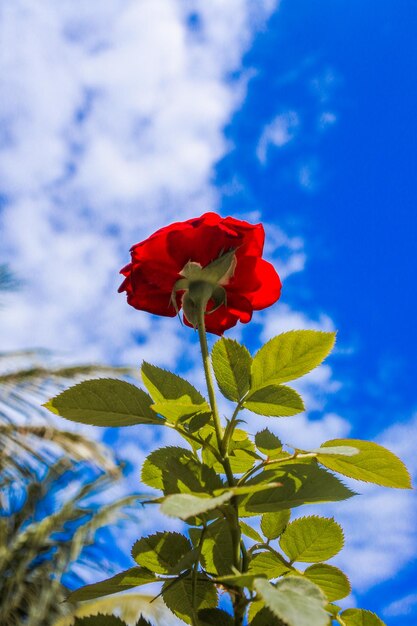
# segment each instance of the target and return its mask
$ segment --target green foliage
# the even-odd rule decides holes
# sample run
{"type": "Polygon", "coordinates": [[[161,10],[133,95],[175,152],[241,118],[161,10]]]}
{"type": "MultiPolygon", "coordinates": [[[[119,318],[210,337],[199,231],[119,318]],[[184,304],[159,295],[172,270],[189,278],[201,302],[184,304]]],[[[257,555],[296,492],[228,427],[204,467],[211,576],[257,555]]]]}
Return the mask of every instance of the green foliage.
{"type": "Polygon", "coordinates": [[[308,580],[292,576],[288,576],[275,586],[263,579],[257,579],[254,584],[255,589],[272,613],[281,620],[288,626],[328,626],[328,615],[324,609],[325,603],[325,599],[320,589],[308,580]]]}
{"type": "Polygon", "coordinates": [[[284,510],[273,512],[263,514],[261,520],[261,529],[266,538],[270,540],[277,539],[282,533],[285,529],[290,519],[291,510],[284,510]]]}
{"type": "Polygon", "coordinates": [[[190,624],[198,619],[198,610],[208,608],[216,608],[218,601],[216,589],[207,576],[200,574],[195,578],[188,576],[182,576],[174,581],[166,581],[163,586],[162,596],[164,601],[167,606],[174,614],[185,622],[190,624]]]}
{"type": "MultiPolygon", "coordinates": [[[[161,596],[167,607],[183,621],[194,626],[230,626],[244,623],[246,612],[250,626],[328,626],[341,609],[332,603],[350,594],[350,582],[341,570],[323,562],[335,556],[343,546],[343,531],[333,518],[310,516],[290,521],[292,509],[307,504],[342,501],[355,495],[330,469],[347,476],[384,485],[405,488],[410,486],[407,470],[395,455],[373,443],[341,439],[329,441],[314,449],[285,448],[279,437],[266,428],[256,432],[255,416],[251,416],[251,436],[242,427],[241,408],[256,414],[279,417],[294,415],[304,410],[303,401],[297,392],[283,383],[303,376],[319,365],[334,346],[335,334],[312,331],[291,331],[274,338],[259,350],[253,359],[246,348],[234,340],[222,338],[213,347],[211,365],[204,332],[200,327],[199,334],[208,391],[209,403],[197,389],[182,377],[147,363],[142,364],[142,380],[149,393],[121,381],[96,380],[70,389],[52,400],[48,405],[55,413],[86,423],[122,425],[132,423],[162,424],[176,430],[185,440],[188,447],[168,446],[151,452],[142,466],[142,483],[163,493],[147,501],[161,504],[161,513],[187,522],[189,538],[177,532],[159,532],[137,540],[131,553],[138,566],[102,582],[78,590],[70,598],[89,599],[157,581],[163,581],[161,596]],[[232,415],[223,426],[216,401],[212,367],[220,392],[236,404],[232,415]],[[233,616],[217,608],[217,588],[227,591],[232,599],[233,616]],[[261,515],[259,532],[242,519],[261,515]],[[296,562],[312,563],[304,572],[296,568],[296,562]],[[105,389],[108,384],[114,385],[110,394],[105,389]],[[248,548],[246,537],[253,541],[248,548]]],[[[355,609],[341,613],[345,626],[379,626],[383,623],[368,612],[355,609]]],[[[189,262],[186,270],[190,275],[202,269],[189,262]]],[[[194,303],[193,315],[200,324],[194,303]]],[[[176,287],[181,290],[181,278],[176,287]]]]}
{"type": "Polygon", "coordinates": [[[260,534],[251,526],[240,520],[240,526],[242,534],[257,542],[262,543],[262,538],[260,534]]]}
{"type": "MultiPolygon", "coordinates": [[[[74,626],[126,626],[125,622],[117,617],[108,615],[98,614],[97,615],[80,618],[76,618],[74,622],[74,626]]],[[[147,626],[148,623],[144,621],[138,623],[136,626],[147,626]]]]}
{"type": "Polygon", "coordinates": [[[201,416],[200,424],[208,423],[211,415],[209,408],[206,402],[199,404],[193,404],[188,396],[182,396],[181,398],[172,400],[166,400],[152,404],[152,409],[172,423],[176,424],[188,421],[197,416],[201,416]]]}
{"type": "Polygon", "coordinates": [[[311,503],[338,501],[347,499],[356,494],[349,489],[334,475],[320,468],[316,464],[306,463],[294,463],[264,471],[248,481],[246,485],[256,485],[280,482],[281,486],[265,490],[242,498],[240,502],[240,511],[242,516],[261,514],[289,509],[306,504],[311,503]]]}
{"type": "Polygon", "coordinates": [[[201,551],[201,561],[205,570],[212,575],[226,575],[232,573],[233,561],[233,544],[231,532],[229,525],[225,519],[220,518],[214,521],[203,530],[197,529],[190,529],[190,536],[196,546],[203,536],[203,540],[201,551]]]}
{"type": "Polygon", "coordinates": [[[141,375],[144,384],[154,401],[163,403],[164,401],[184,399],[184,397],[188,397],[191,404],[197,405],[201,405],[205,404],[205,399],[197,389],[187,381],[179,376],[159,367],[143,362],[141,369],[141,375]]]}
{"type": "Polygon", "coordinates": [[[250,622],[250,626],[288,626],[283,621],[278,618],[266,607],[262,606],[259,611],[255,614],[253,618],[250,622]]]}
{"type": "Polygon", "coordinates": [[[295,415],[305,410],[304,404],[301,398],[297,392],[291,388],[283,385],[274,384],[270,384],[256,389],[246,396],[244,403],[244,407],[253,412],[260,415],[280,417],[295,415]]]}
{"type": "Polygon", "coordinates": [[[159,532],[152,535],[139,539],[134,545],[132,549],[132,555],[135,561],[141,566],[159,574],[169,574],[174,567],[178,564],[185,554],[191,551],[191,545],[188,539],[182,534],[175,532],[159,532]]]}
{"type": "Polygon", "coordinates": [[[229,614],[224,611],[220,609],[215,608],[213,609],[202,609],[198,611],[199,626],[234,626],[234,620],[229,614]]]}
{"type": "MultiPolygon", "coordinates": [[[[235,428],[230,441],[228,451],[231,469],[234,473],[238,474],[249,471],[253,467],[257,457],[254,444],[249,438],[247,433],[243,429],[235,428]]],[[[202,455],[203,461],[211,467],[217,472],[224,473],[224,467],[207,447],[203,449],[202,455]]],[[[216,445],[216,436],[213,431],[209,436],[207,440],[214,448],[216,445]]]]}
{"type": "Polygon", "coordinates": [[[152,572],[145,568],[141,567],[133,567],[125,571],[105,580],[84,586],[72,592],[67,599],[74,602],[89,600],[113,594],[147,584],[151,582],[155,582],[157,578],[152,572]]]}
{"type": "Polygon", "coordinates": [[[252,390],[268,385],[281,383],[296,379],[306,374],[319,365],[332,350],[335,340],[335,333],[306,330],[298,330],[284,333],[275,337],[269,341],[258,351],[253,360],[252,369],[252,390]]]}
{"type": "MultiPolygon", "coordinates": [[[[102,614],[98,614],[85,617],[77,617],[73,623],[73,626],[127,626],[126,622],[115,616],[102,614]]],[[[136,622],[135,626],[152,626],[152,624],[146,620],[141,616],[137,622],[136,622]]]]}
{"type": "Polygon", "coordinates": [[[44,406],[54,413],[69,420],[102,427],[115,426],[128,426],[138,424],[164,424],[163,420],[157,417],[151,408],[152,400],[144,391],[129,383],[115,379],[97,379],[83,382],[71,387],[50,400],[44,406]]]}
{"type": "Polygon", "coordinates": [[[255,554],[250,560],[248,572],[252,574],[261,575],[266,575],[268,579],[274,579],[289,572],[289,567],[285,565],[279,555],[271,551],[265,551],[255,554]]]}
{"type": "Polygon", "coordinates": [[[353,439],[335,439],[326,442],[321,446],[324,448],[338,446],[352,446],[359,450],[359,453],[350,457],[342,456],[330,456],[322,454],[318,454],[318,458],[321,464],[346,476],[362,481],[374,483],[382,486],[406,489],[411,488],[411,483],[410,476],[405,466],[399,458],[390,451],[376,443],[353,439]]]}
{"type": "Polygon", "coordinates": [[[258,450],[269,458],[274,459],[279,457],[282,451],[282,443],[279,438],[275,435],[267,428],[255,434],[255,444],[258,450]]]}
{"type": "Polygon", "coordinates": [[[230,500],[233,496],[233,491],[228,491],[216,497],[209,497],[202,494],[198,496],[193,494],[180,494],[170,495],[165,498],[161,505],[161,510],[165,515],[178,518],[184,520],[197,516],[220,507],[230,500]]]}
{"type": "Polygon", "coordinates": [[[212,363],[217,383],[223,395],[230,400],[240,402],[248,392],[250,387],[251,368],[252,360],[251,356],[246,347],[233,340],[222,338],[214,345],[212,352],[212,363]]]}
{"type": "Polygon", "coordinates": [[[333,518],[326,518],[315,516],[304,517],[299,518],[288,524],[285,531],[280,538],[280,547],[289,558],[291,562],[297,561],[302,562],[314,563],[327,560],[333,557],[342,549],[344,542],[343,532],[339,524],[336,523],[333,518]]]}
{"type": "Polygon", "coordinates": [[[224,487],[223,482],[212,468],[200,462],[193,452],[184,448],[176,447],[165,447],[154,451],[147,457],[142,467],[141,480],[150,487],[162,490],[165,495],[180,493],[186,493],[207,492],[211,493],[215,490],[224,487]]]}
{"type": "Polygon", "coordinates": [[[341,619],[342,619],[345,626],[385,626],[384,622],[377,617],[373,612],[367,610],[359,609],[347,609],[340,614],[341,619]]]}
{"type": "Polygon", "coordinates": [[[342,599],[348,595],[351,591],[350,583],[346,575],[339,569],[331,565],[320,563],[309,566],[304,572],[304,576],[321,588],[326,597],[329,602],[342,599]]]}

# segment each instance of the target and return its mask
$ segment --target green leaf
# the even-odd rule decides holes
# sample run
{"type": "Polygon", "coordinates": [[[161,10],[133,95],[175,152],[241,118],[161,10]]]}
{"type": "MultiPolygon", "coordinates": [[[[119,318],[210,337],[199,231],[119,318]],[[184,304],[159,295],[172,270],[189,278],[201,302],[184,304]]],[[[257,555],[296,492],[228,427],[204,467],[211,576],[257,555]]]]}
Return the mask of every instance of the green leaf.
{"type": "Polygon", "coordinates": [[[293,563],[294,561],[303,562],[319,562],[327,560],[336,555],[342,548],[344,544],[344,537],[342,529],[338,523],[332,518],[327,518],[315,516],[304,517],[299,518],[288,524],[287,528],[280,538],[280,547],[293,563]]]}
{"type": "Polygon", "coordinates": [[[264,542],[260,534],[251,526],[242,521],[240,521],[240,526],[242,534],[259,543],[260,543],[264,542]]]}
{"type": "Polygon", "coordinates": [[[242,574],[236,574],[221,576],[215,578],[216,583],[220,583],[224,586],[230,588],[236,587],[247,588],[251,590],[253,589],[254,580],[261,576],[266,578],[266,574],[262,573],[252,573],[246,572],[242,574]]]}
{"type": "Polygon", "coordinates": [[[210,408],[206,402],[199,404],[193,404],[189,397],[190,396],[182,396],[181,398],[172,400],[165,400],[152,404],[152,409],[157,413],[163,416],[171,423],[182,423],[198,415],[204,415],[206,423],[211,417],[210,408]]]}
{"type": "Polygon", "coordinates": [[[185,622],[191,624],[194,619],[196,623],[198,611],[205,608],[216,608],[218,602],[216,589],[209,579],[205,575],[199,574],[194,585],[194,582],[190,576],[180,578],[175,581],[166,581],[163,587],[162,596],[166,605],[174,614],[185,622]]]}
{"type": "Polygon", "coordinates": [[[289,522],[291,514],[291,510],[282,510],[280,511],[266,513],[262,515],[261,522],[261,529],[265,537],[270,540],[277,539],[284,531],[286,527],[289,522]]]}
{"type": "Polygon", "coordinates": [[[164,424],[164,420],[158,418],[151,408],[152,400],[144,391],[133,385],[117,379],[97,379],[82,382],[71,387],[50,400],[43,405],[53,413],[75,422],[105,427],[116,426],[116,427],[140,424],[164,424]]]}
{"type": "Polygon", "coordinates": [[[248,391],[250,386],[251,367],[252,359],[250,354],[246,347],[231,339],[221,338],[214,346],[212,352],[212,363],[217,383],[223,395],[230,400],[238,402],[243,398],[248,391]]]}
{"type": "MultiPolygon", "coordinates": [[[[259,610],[254,615],[253,619],[249,622],[250,626],[287,626],[284,622],[274,615],[269,609],[265,607],[262,601],[262,605],[259,610]]],[[[258,603],[252,603],[251,606],[256,604],[258,603]]]]}
{"type": "MultiPolygon", "coordinates": [[[[76,617],[74,623],[73,621],[73,626],[127,626],[126,623],[119,618],[115,616],[111,615],[98,614],[93,616],[81,617],[76,617]]],[[[150,626],[149,622],[142,621],[136,626],[150,626]]]]}
{"type": "MultiPolygon", "coordinates": [[[[115,616],[111,615],[104,615],[100,613],[99,614],[86,617],[76,617],[74,623],[73,621],[73,626],[127,626],[127,624],[119,618],[115,616]]],[[[152,626],[152,624],[146,620],[141,616],[137,622],[136,622],[135,626],[152,626]]]]}
{"type": "Polygon", "coordinates": [[[319,365],[331,351],[335,342],[335,333],[309,330],[298,330],[284,333],[270,340],[258,351],[253,360],[252,367],[252,389],[256,389],[267,385],[280,383],[296,379],[306,374],[319,365]]]}
{"type": "Polygon", "coordinates": [[[235,622],[231,615],[220,609],[214,608],[210,609],[202,609],[198,611],[199,626],[234,626],[235,622]]]}
{"type": "Polygon", "coordinates": [[[289,571],[289,569],[278,556],[270,551],[266,551],[255,554],[250,561],[248,571],[249,574],[265,574],[268,579],[273,579],[283,575],[289,571]]]}
{"type": "Polygon", "coordinates": [[[384,622],[374,613],[370,611],[361,609],[347,609],[340,614],[340,618],[341,617],[345,626],[386,626],[384,622]]]}
{"type": "MultiPolygon", "coordinates": [[[[264,602],[258,596],[257,599],[250,602],[248,612],[247,614],[249,623],[252,624],[255,617],[265,606],[264,602]]],[[[277,619],[272,613],[270,613],[269,609],[266,609],[270,614],[272,620],[277,619]]],[[[264,626],[263,621],[259,623],[264,626]]],[[[265,626],[270,626],[267,622],[265,626]]]]}
{"type": "Polygon", "coordinates": [[[143,382],[152,397],[156,403],[168,400],[174,400],[183,399],[185,396],[189,398],[191,404],[200,405],[205,404],[205,399],[197,389],[186,380],[175,374],[146,362],[142,362],[141,373],[143,382]]]}
{"type": "Polygon", "coordinates": [[[333,603],[330,603],[326,605],[326,609],[335,619],[341,610],[341,607],[333,603]]]}
{"type": "Polygon", "coordinates": [[[266,470],[244,483],[248,485],[277,482],[283,483],[281,487],[276,487],[244,497],[240,501],[240,514],[243,516],[247,515],[279,511],[296,507],[304,504],[331,501],[338,501],[350,498],[355,494],[349,489],[334,475],[318,467],[316,463],[295,463],[282,466],[274,470],[266,470]]]}
{"type": "Polygon", "coordinates": [[[71,593],[68,598],[69,601],[74,602],[89,600],[117,593],[139,586],[159,580],[151,571],[141,567],[132,567],[132,568],[105,580],[79,588],[71,593]]]}
{"type": "Polygon", "coordinates": [[[226,575],[232,572],[233,562],[234,564],[233,543],[229,523],[224,519],[218,519],[206,527],[204,534],[204,538],[201,553],[203,567],[208,573],[218,575],[226,575]]]}
{"type": "Polygon", "coordinates": [[[132,551],[132,555],[134,559],[139,565],[159,574],[168,574],[178,563],[183,558],[186,553],[190,552],[192,548],[190,542],[184,535],[174,532],[158,532],[154,534],[140,539],[134,544],[132,551]]]}
{"type": "Polygon", "coordinates": [[[271,459],[277,458],[281,454],[282,450],[282,443],[278,437],[274,434],[267,428],[255,434],[255,444],[257,448],[260,452],[266,456],[271,459]]]}
{"type": "Polygon", "coordinates": [[[309,566],[304,572],[304,576],[321,588],[327,599],[330,602],[344,598],[351,592],[351,588],[349,580],[345,574],[339,569],[331,565],[319,563],[309,566]]]}
{"type": "Polygon", "coordinates": [[[170,446],[153,451],[146,459],[142,467],[141,481],[150,487],[162,490],[165,495],[179,493],[211,492],[224,486],[222,481],[213,469],[200,462],[190,450],[179,447],[170,446]]]}
{"type": "Polygon", "coordinates": [[[361,481],[374,483],[382,486],[406,489],[411,488],[411,480],[407,469],[401,460],[389,450],[375,443],[356,439],[333,439],[322,444],[322,448],[341,446],[352,446],[359,450],[359,454],[350,457],[340,456],[330,456],[323,454],[318,454],[318,461],[327,467],[344,475],[361,481]]]}
{"type": "Polygon", "coordinates": [[[249,394],[246,398],[244,403],[244,407],[253,412],[260,415],[280,417],[295,415],[305,410],[302,399],[296,391],[289,387],[283,385],[271,384],[257,389],[249,394]]]}
{"type": "Polygon", "coordinates": [[[306,453],[310,453],[324,455],[351,456],[358,455],[359,450],[351,446],[331,446],[324,448],[324,447],[309,449],[311,450],[303,450],[300,452],[306,453]]]}
{"type": "Polygon", "coordinates": [[[204,497],[204,495],[199,496],[191,494],[180,494],[170,495],[165,498],[161,505],[161,512],[168,516],[178,518],[185,520],[199,515],[215,509],[229,501],[233,495],[233,491],[228,491],[216,497],[204,497]]]}
{"type": "Polygon", "coordinates": [[[257,592],[264,601],[266,606],[280,619],[288,626],[328,626],[328,616],[324,608],[325,600],[320,589],[315,585],[309,581],[302,578],[292,576],[288,576],[275,586],[263,579],[259,579],[255,581],[254,586],[257,592]]]}
{"type": "MultiPolygon", "coordinates": [[[[229,444],[229,459],[232,471],[236,474],[244,473],[253,467],[257,457],[254,444],[249,438],[247,433],[244,430],[236,428],[233,432],[231,440],[229,444]]],[[[203,461],[211,467],[217,472],[224,473],[224,467],[217,461],[212,453],[209,449],[205,448],[202,453],[203,461]]],[[[209,441],[212,445],[216,445],[216,437],[214,431],[210,436],[209,441]]]]}

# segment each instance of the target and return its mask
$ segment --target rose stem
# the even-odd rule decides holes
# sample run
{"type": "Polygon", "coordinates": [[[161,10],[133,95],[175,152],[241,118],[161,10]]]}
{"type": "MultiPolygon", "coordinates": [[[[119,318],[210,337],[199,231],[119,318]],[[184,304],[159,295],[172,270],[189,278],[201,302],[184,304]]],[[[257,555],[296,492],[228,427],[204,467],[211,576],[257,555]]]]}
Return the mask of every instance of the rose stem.
{"type": "MultiPolygon", "coordinates": [[[[224,445],[223,432],[218,409],[210,363],[205,324],[205,311],[201,305],[198,312],[198,330],[202,357],[207,387],[210,405],[212,412],[215,431],[222,464],[230,487],[234,487],[236,483],[234,475],[232,471],[227,451],[224,445]]],[[[237,498],[233,497],[230,502],[234,508],[234,522],[230,529],[232,535],[234,558],[234,565],[238,571],[242,571],[241,546],[241,533],[239,521],[237,498]]],[[[232,597],[235,613],[235,626],[241,626],[246,605],[243,590],[237,588],[233,593],[232,597]]]]}

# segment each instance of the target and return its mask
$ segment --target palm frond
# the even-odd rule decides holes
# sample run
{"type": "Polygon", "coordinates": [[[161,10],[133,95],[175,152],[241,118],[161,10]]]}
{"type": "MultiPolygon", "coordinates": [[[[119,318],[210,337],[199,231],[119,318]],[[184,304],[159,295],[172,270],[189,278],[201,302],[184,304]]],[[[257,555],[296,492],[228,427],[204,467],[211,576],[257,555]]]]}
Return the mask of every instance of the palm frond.
{"type": "Polygon", "coordinates": [[[153,596],[136,593],[130,593],[126,594],[118,594],[108,597],[82,603],[71,615],[59,618],[53,626],[73,626],[75,617],[84,617],[101,614],[108,615],[116,615],[122,619],[128,626],[133,626],[137,623],[138,615],[142,614],[144,618],[150,620],[152,624],[168,626],[176,626],[183,623],[175,617],[166,607],[161,599],[153,601],[153,596]]]}

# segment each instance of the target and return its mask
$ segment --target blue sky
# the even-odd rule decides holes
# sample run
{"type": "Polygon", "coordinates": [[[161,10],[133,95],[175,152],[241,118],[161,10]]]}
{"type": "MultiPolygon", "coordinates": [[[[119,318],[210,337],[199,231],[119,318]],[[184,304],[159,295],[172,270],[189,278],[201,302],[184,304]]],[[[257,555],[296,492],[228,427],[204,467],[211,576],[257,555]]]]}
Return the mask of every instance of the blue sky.
{"type": "MultiPolygon", "coordinates": [[[[273,426],[288,441],[315,445],[336,435],[377,439],[398,452],[417,473],[412,442],[416,439],[415,394],[416,297],[414,276],[416,125],[417,95],[415,38],[417,15],[413,0],[372,2],[284,0],[210,2],[162,0],[129,1],[106,0],[101,3],[47,0],[39,6],[24,0],[10,0],[0,10],[2,100],[0,104],[0,148],[1,186],[0,239],[2,256],[24,280],[24,290],[12,296],[2,315],[1,346],[11,349],[37,345],[54,349],[63,361],[98,361],[136,364],[143,359],[176,368],[186,341],[186,369],[197,384],[203,384],[195,370],[195,336],[172,320],[159,319],[131,310],[117,293],[118,269],[127,261],[129,246],[164,224],[212,210],[266,223],[268,255],[283,275],[283,295],[279,305],[257,315],[250,327],[233,331],[254,349],[270,336],[288,328],[338,328],[338,349],[328,364],[300,383],[309,413],[273,426]]],[[[348,542],[339,562],[349,571],[354,587],[353,603],[377,610],[391,626],[415,623],[417,617],[415,496],[363,487],[368,496],[328,510],[346,527],[348,542]]],[[[141,447],[139,454],[130,429],[110,436],[122,455],[137,462],[155,442],[152,432],[140,433],[141,447]]],[[[143,519],[144,532],[164,523],[163,519],[143,519]]]]}

